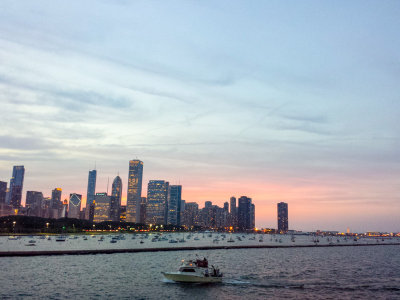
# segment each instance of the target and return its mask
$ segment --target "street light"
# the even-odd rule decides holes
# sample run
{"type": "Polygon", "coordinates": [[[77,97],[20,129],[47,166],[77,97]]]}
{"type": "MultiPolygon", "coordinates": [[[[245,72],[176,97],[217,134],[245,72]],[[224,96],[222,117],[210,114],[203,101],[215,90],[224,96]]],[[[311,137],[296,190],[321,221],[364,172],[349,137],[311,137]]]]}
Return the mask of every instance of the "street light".
{"type": "Polygon", "coordinates": [[[13,230],[15,235],[15,231],[16,227],[15,229],[16,225],[16,221],[13,221],[13,230]]]}

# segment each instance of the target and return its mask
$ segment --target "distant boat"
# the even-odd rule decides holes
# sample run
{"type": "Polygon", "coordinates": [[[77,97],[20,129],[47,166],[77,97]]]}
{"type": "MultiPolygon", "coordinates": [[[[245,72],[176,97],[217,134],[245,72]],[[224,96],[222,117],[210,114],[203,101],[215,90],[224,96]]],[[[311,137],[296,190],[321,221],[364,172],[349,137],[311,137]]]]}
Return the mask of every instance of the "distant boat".
{"type": "Polygon", "coordinates": [[[169,242],[170,243],[178,243],[178,241],[174,239],[170,239],[169,242]]]}
{"type": "Polygon", "coordinates": [[[56,242],[65,242],[66,241],[66,237],[64,236],[60,236],[56,237],[55,241],[56,239],[56,242]]]}
{"type": "Polygon", "coordinates": [[[142,240],[141,239],[140,244],[143,244],[145,242],[142,240]]]}
{"type": "Polygon", "coordinates": [[[226,241],[228,242],[232,243],[230,242],[235,242],[233,238],[232,237],[231,235],[230,238],[226,241]]]}

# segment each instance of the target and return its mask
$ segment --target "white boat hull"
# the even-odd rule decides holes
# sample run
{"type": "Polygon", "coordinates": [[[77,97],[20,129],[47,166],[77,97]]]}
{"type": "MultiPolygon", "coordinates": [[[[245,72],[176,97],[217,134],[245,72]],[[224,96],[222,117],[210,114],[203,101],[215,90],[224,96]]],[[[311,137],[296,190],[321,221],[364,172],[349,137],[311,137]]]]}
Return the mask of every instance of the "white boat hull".
{"type": "Polygon", "coordinates": [[[176,282],[195,283],[217,283],[222,282],[222,277],[218,277],[208,276],[209,277],[188,274],[184,274],[180,272],[172,272],[166,273],[168,272],[162,272],[162,273],[166,279],[171,280],[176,282]]]}

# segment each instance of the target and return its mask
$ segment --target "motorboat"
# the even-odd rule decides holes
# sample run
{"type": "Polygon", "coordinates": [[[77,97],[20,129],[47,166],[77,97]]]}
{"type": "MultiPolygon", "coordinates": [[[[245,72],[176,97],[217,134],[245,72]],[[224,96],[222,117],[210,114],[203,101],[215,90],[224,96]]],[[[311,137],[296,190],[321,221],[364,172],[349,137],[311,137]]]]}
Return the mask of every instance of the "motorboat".
{"type": "Polygon", "coordinates": [[[56,242],[65,242],[66,241],[66,237],[64,236],[60,236],[56,237],[55,241],[56,239],[56,242]]]}
{"type": "Polygon", "coordinates": [[[204,258],[203,260],[198,259],[194,260],[182,260],[182,264],[178,271],[179,272],[162,272],[165,278],[176,282],[187,283],[218,283],[222,282],[223,275],[218,268],[213,266],[209,269],[207,259],[204,258]]]}

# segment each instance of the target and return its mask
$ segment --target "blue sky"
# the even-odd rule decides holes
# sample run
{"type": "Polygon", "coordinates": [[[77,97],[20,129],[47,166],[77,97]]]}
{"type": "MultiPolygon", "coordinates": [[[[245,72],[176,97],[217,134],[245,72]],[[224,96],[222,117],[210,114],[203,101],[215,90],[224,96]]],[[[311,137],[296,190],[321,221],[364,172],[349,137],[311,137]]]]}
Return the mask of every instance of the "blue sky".
{"type": "Polygon", "coordinates": [[[149,179],[163,179],[182,184],[184,199],[201,203],[208,200],[220,205],[232,195],[252,197],[257,208],[257,226],[276,227],[276,202],[289,202],[291,226],[300,229],[338,229],[400,231],[400,165],[399,150],[400,78],[400,3],[396,1],[284,1],[1,1],[0,10],[0,180],[10,180],[12,165],[23,164],[27,170],[24,190],[39,190],[49,195],[52,188],[61,186],[66,197],[70,192],[86,192],[87,172],[97,162],[99,191],[105,191],[108,177],[112,180],[119,172],[126,188],[128,160],[137,157],[144,161],[145,184],[149,179]]]}

